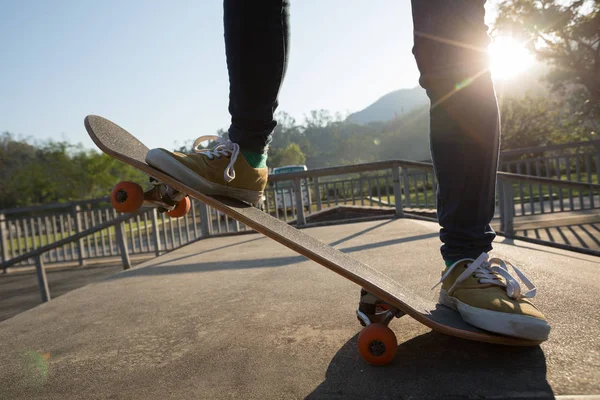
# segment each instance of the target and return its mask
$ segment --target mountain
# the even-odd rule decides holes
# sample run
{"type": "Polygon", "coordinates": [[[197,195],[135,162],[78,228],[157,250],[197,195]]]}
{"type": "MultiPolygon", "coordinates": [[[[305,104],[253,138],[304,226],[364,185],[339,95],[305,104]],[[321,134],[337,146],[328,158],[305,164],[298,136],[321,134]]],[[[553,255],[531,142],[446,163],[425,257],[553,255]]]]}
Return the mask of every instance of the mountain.
{"type": "MultiPolygon", "coordinates": [[[[388,93],[369,106],[362,110],[349,115],[346,121],[351,123],[362,124],[368,124],[374,122],[386,122],[401,118],[409,114],[416,109],[429,104],[429,100],[424,89],[420,87],[416,87],[411,89],[401,89],[388,93]]],[[[535,96],[548,96],[548,91],[540,78],[549,72],[549,67],[540,62],[535,62],[532,66],[518,76],[504,81],[500,80],[495,80],[496,93],[500,99],[505,96],[510,97],[522,97],[527,94],[535,96]]]]}
{"type": "Polygon", "coordinates": [[[351,123],[362,124],[367,124],[373,122],[384,122],[399,118],[409,113],[416,108],[428,104],[429,100],[426,95],[425,90],[420,87],[416,87],[412,89],[401,89],[388,93],[363,110],[349,115],[346,121],[351,123]]]}
{"type": "Polygon", "coordinates": [[[429,132],[429,104],[415,108],[410,112],[401,117],[385,123],[381,133],[380,142],[379,159],[402,159],[418,161],[430,161],[429,132]]]}
{"type": "MultiPolygon", "coordinates": [[[[430,160],[429,137],[429,101],[423,89],[418,87],[411,89],[403,89],[392,92],[384,96],[363,110],[350,115],[346,121],[361,125],[368,125],[379,131],[375,140],[379,148],[378,159],[388,159],[397,158],[420,161],[430,160]]],[[[540,78],[548,72],[548,68],[539,62],[517,77],[503,81],[495,81],[496,92],[500,103],[504,97],[522,98],[526,95],[537,96],[552,96],[540,78]]]]}

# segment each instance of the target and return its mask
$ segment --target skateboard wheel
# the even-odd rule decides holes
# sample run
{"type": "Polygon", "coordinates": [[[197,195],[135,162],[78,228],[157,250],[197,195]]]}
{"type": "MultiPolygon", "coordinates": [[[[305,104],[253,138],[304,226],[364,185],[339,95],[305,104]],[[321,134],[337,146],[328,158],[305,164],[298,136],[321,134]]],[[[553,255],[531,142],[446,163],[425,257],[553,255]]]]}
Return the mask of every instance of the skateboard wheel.
{"type": "Polygon", "coordinates": [[[364,328],[359,335],[358,340],[358,346],[359,352],[363,359],[370,364],[375,365],[386,365],[392,361],[397,351],[397,339],[394,333],[388,326],[378,323],[373,323],[364,328]]]}
{"type": "Polygon", "coordinates": [[[142,207],[144,200],[144,193],[141,186],[133,182],[124,181],[118,183],[112,190],[110,198],[111,203],[114,209],[120,212],[124,213],[135,212],[142,207]]]}
{"type": "Polygon", "coordinates": [[[188,196],[186,196],[181,200],[177,203],[176,207],[172,210],[167,212],[168,215],[173,218],[177,218],[185,216],[189,211],[191,207],[191,202],[188,196]]]}

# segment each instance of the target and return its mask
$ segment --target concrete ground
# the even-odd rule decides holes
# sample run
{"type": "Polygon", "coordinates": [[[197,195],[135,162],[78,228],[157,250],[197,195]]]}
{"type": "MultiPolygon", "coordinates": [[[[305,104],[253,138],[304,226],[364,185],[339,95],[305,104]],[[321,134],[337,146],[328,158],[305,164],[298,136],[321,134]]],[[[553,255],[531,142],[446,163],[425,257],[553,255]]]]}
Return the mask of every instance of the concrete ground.
{"type": "MultiPolygon", "coordinates": [[[[65,264],[50,264],[46,266],[47,277],[49,284],[51,298],[56,298],[70,291],[100,280],[122,270],[122,263],[120,257],[114,258],[106,259],[86,260],[85,266],[81,267],[77,263],[65,264]]],[[[25,267],[11,268],[7,274],[0,273],[0,322],[27,310],[37,306],[42,303],[40,291],[34,267],[25,267]]],[[[136,265],[142,260],[147,260],[149,255],[131,257],[131,262],[136,265]]]]}
{"type": "MultiPolygon", "coordinates": [[[[77,290],[0,323],[0,398],[15,399],[126,399],[309,398],[435,399],[480,398],[540,399],[563,395],[600,395],[600,299],[599,258],[500,238],[495,246],[496,254],[516,263],[538,287],[536,301],[554,327],[549,340],[537,348],[515,348],[471,342],[437,334],[407,316],[391,323],[400,343],[394,363],[385,367],[372,367],[362,361],[355,346],[360,327],[354,314],[359,289],[351,282],[258,234],[203,240],[77,290]]],[[[420,292],[424,297],[436,299],[436,292],[428,289],[438,281],[441,268],[436,223],[399,219],[308,229],[304,231],[371,265],[420,292]]]]}

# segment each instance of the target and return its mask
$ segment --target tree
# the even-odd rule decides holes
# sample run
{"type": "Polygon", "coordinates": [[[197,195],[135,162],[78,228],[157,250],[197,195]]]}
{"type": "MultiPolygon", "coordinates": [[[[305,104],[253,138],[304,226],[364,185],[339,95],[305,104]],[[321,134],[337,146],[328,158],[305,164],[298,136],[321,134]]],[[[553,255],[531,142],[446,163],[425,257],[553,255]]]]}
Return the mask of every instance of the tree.
{"type": "Polygon", "coordinates": [[[502,134],[501,150],[510,150],[524,148],[532,149],[530,153],[513,156],[504,156],[503,161],[510,161],[514,159],[524,159],[537,157],[545,151],[544,145],[557,144],[582,141],[595,139],[595,135],[583,126],[578,116],[566,110],[561,102],[555,99],[544,97],[535,97],[527,95],[523,98],[503,98],[500,103],[502,134]]]}
{"type": "Polygon", "coordinates": [[[277,165],[272,165],[274,166],[297,165],[301,165],[305,164],[306,158],[299,145],[295,143],[291,143],[284,149],[278,154],[274,157],[273,164],[277,163],[277,165]]]}
{"type": "Polygon", "coordinates": [[[18,190],[15,186],[17,181],[13,178],[14,174],[30,162],[35,159],[36,154],[35,147],[24,141],[18,141],[8,132],[4,132],[0,137],[0,209],[5,208],[15,207],[19,194],[18,190]]]}
{"type": "Polygon", "coordinates": [[[529,147],[543,146],[549,143],[553,137],[558,136],[556,131],[560,128],[557,123],[559,116],[556,102],[546,98],[525,96],[523,99],[513,98],[505,98],[500,102],[502,134],[502,150],[508,150],[529,147]]]}
{"type": "Polygon", "coordinates": [[[547,78],[553,90],[566,96],[572,108],[581,114],[589,128],[597,129],[600,117],[600,0],[581,0],[566,2],[562,0],[503,0],[498,7],[498,17],[495,23],[495,30],[509,33],[527,42],[529,47],[539,59],[551,65],[552,69],[547,78]]]}
{"type": "Polygon", "coordinates": [[[0,178],[3,182],[0,186],[0,208],[8,208],[102,197],[107,196],[114,185],[121,180],[132,180],[142,183],[148,179],[142,172],[104,154],[86,150],[80,145],[73,145],[66,142],[50,141],[32,144],[26,139],[17,140],[10,133],[4,133],[0,138],[0,178]]]}

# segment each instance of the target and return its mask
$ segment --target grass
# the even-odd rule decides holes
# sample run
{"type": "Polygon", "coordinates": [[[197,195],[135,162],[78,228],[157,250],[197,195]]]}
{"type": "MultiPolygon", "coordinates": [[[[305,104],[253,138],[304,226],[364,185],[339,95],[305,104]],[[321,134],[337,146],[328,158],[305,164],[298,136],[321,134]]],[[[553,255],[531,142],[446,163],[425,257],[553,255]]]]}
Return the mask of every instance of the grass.
{"type": "MultiPolygon", "coordinates": [[[[516,183],[512,185],[515,195],[515,201],[521,201],[521,197],[525,201],[530,201],[531,197],[535,201],[540,201],[541,199],[548,200],[550,199],[550,189],[549,185],[545,184],[540,185],[535,183],[516,183]]],[[[562,192],[562,198],[568,198],[570,192],[573,197],[585,196],[589,196],[591,192],[589,189],[571,189],[552,187],[552,197],[557,200],[562,192]]],[[[599,177],[595,174],[592,177],[592,182],[597,182],[599,177]]],[[[573,180],[576,176],[571,176],[573,180]]]]}
{"type": "Polygon", "coordinates": [[[18,249],[20,244],[22,250],[25,250],[27,248],[37,248],[58,241],[75,234],[75,231],[72,231],[66,234],[64,233],[56,233],[56,240],[54,239],[54,235],[52,232],[50,235],[50,242],[46,235],[41,235],[29,236],[26,238],[13,238],[9,243],[9,248],[14,250],[18,249]]]}
{"type": "MultiPolygon", "coordinates": [[[[13,238],[9,243],[8,249],[14,252],[18,251],[20,244],[22,253],[27,251],[28,247],[30,250],[37,248],[59,241],[73,235],[77,232],[72,230],[67,233],[57,232],[56,235],[56,240],[54,233],[50,233],[50,241],[46,234],[17,238],[13,238]]],[[[115,238],[115,227],[111,226],[85,238],[82,240],[95,240],[100,241],[104,240],[108,241],[109,235],[115,238]]],[[[130,235],[132,229],[134,232],[138,230],[138,228],[134,226],[130,228],[129,223],[124,223],[125,235],[130,235]]],[[[141,230],[150,229],[152,226],[150,220],[147,226],[143,226],[143,219],[140,225],[141,230]]],[[[159,228],[164,224],[160,218],[158,221],[159,228]]]]}

